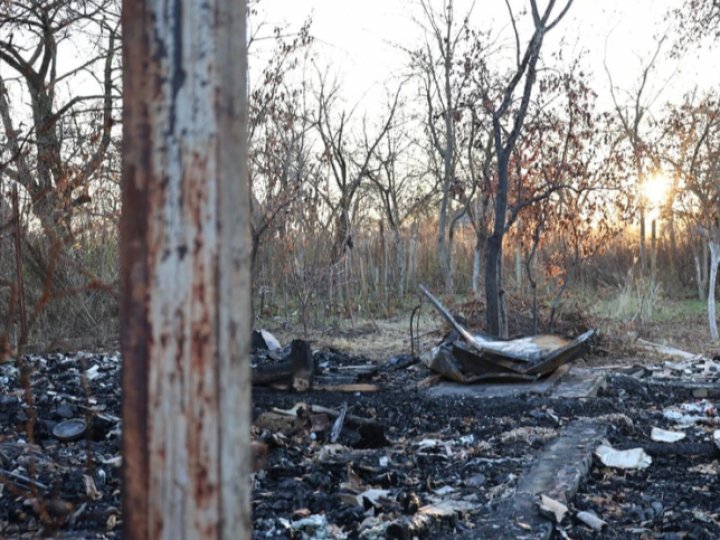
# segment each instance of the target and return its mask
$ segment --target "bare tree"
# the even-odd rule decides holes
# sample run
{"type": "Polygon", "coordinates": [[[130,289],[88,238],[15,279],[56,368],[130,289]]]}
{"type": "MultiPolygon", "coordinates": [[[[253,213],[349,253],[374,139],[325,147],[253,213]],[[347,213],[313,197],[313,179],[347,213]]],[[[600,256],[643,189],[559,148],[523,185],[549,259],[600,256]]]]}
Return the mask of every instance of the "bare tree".
{"type": "Polygon", "coordinates": [[[557,9],[557,1],[550,0],[541,12],[536,0],[530,0],[533,29],[532,35],[522,52],[516,19],[508,3],[508,9],[516,38],[516,65],[507,82],[498,88],[487,81],[481,87],[484,108],[491,119],[496,161],[496,178],[494,188],[494,219],[492,233],[488,239],[486,254],[485,282],[487,330],[496,335],[506,334],[507,330],[504,319],[502,273],[503,240],[506,232],[511,158],[523,129],[537,75],[539,58],[546,35],[560,23],[572,5],[573,0],[567,0],[561,8],[557,9]]]}
{"type": "Polygon", "coordinates": [[[716,40],[720,38],[720,0],[688,0],[682,3],[683,5],[672,12],[679,25],[678,41],[675,48],[681,50],[708,38],[716,40]]]}
{"type": "Polygon", "coordinates": [[[249,375],[250,287],[249,198],[247,180],[247,104],[246,2],[179,0],[171,10],[164,3],[127,0],[123,5],[124,89],[123,210],[121,228],[123,395],[123,517],[125,538],[210,539],[251,538],[250,467],[250,379],[249,375]]]}
{"type": "Polygon", "coordinates": [[[475,233],[475,240],[473,254],[473,268],[471,286],[473,292],[478,293],[480,289],[485,250],[489,233],[490,218],[492,210],[492,173],[494,169],[494,150],[492,130],[478,113],[476,108],[474,104],[470,108],[471,113],[469,129],[463,145],[467,158],[459,163],[469,183],[468,189],[462,191],[462,197],[464,208],[475,233]]]}
{"type": "Polygon", "coordinates": [[[435,191],[422,181],[423,173],[408,164],[416,158],[411,154],[416,144],[407,135],[404,129],[398,128],[387,132],[382,144],[378,147],[374,164],[369,170],[368,174],[375,187],[380,203],[382,214],[387,222],[392,238],[394,254],[394,289],[398,301],[402,301],[405,294],[405,255],[402,245],[402,229],[411,216],[415,215],[419,209],[426,207],[435,191]]]}
{"type": "Polygon", "coordinates": [[[710,270],[708,298],[708,316],[711,334],[714,341],[719,339],[716,319],[715,296],[718,266],[720,262],[720,100],[715,92],[700,97],[694,92],[687,95],[683,104],[679,107],[671,108],[667,122],[669,127],[667,144],[665,150],[667,159],[673,163],[675,172],[683,186],[679,196],[686,217],[694,228],[700,232],[710,251],[710,270]]]}
{"type": "MultiPolygon", "coordinates": [[[[667,220],[669,227],[671,252],[670,263],[672,276],[676,273],[677,242],[675,232],[675,203],[686,199],[686,194],[681,188],[686,176],[695,176],[704,136],[697,136],[699,132],[710,128],[711,124],[705,122],[696,105],[699,93],[695,90],[685,96],[682,105],[669,105],[662,120],[663,134],[658,151],[661,160],[670,166],[672,173],[672,182],[662,216],[667,220]],[[704,128],[699,125],[704,124],[704,128]]],[[[688,244],[692,252],[695,271],[695,284],[697,288],[698,298],[702,301],[706,299],[708,286],[709,248],[707,243],[698,233],[695,213],[683,211],[679,213],[688,233],[688,244]]]]}
{"type": "Polygon", "coordinates": [[[657,162],[657,157],[654,151],[657,141],[653,141],[651,137],[652,120],[650,109],[659,96],[659,92],[648,95],[652,90],[650,84],[650,77],[655,67],[665,41],[664,39],[659,40],[656,48],[650,59],[642,65],[639,80],[635,89],[627,93],[626,100],[622,100],[618,95],[619,90],[613,82],[610,69],[605,62],[605,69],[609,82],[610,92],[613,102],[615,120],[619,125],[619,138],[629,145],[632,167],[638,193],[637,204],[639,216],[640,234],[640,256],[641,272],[646,272],[648,265],[646,241],[646,203],[643,192],[643,185],[648,179],[650,169],[654,167],[657,162]]]}
{"type": "MultiPolygon", "coordinates": [[[[454,185],[457,181],[456,170],[458,161],[457,128],[462,112],[461,99],[470,80],[469,71],[458,65],[461,55],[461,47],[469,42],[470,33],[468,20],[473,8],[472,6],[462,20],[457,20],[453,0],[444,0],[440,11],[434,11],[429,0],[419,0],[424,16],[421,25],[425,31],[425,42],[423,47],[411,53],[412,63],[421,81],[423,97],[426,102],[426,126],[432,148],[439,158],[441,165],[439,169],[440,199],[437,237],[439,268],[444,280],[445,293],[453,293],[454,283],[452,263],[452,249],[449,239],[449,220],[454,185]]],[[[460,214],[456,214],[450,221],[455,223],[460,214]]],[[[464,207],[459,211],[464,214],[464,207]]]]}
{"type": "MultiPolygon", "coordinates": [[[[253,276],[261,241],[266,233],[277,224],[278,218],[301,192],[306,172],[308,150],[307,135],[310,130],[305,101],[306,83],[303,75],[299,82],[293,81],[293,75],[299,67],[299,56],[313,42],[310,33],[311,20],[307,20],[295,33],[281,27],[274,28],[271,38],[274,42],[272,53],[249,91],[250,109],[248,141],[250,163],[249,174],[251,196],[252,218],[251,223],[253,276]]],[[[256,35],[251,42],[264,38],[256,35]]]]}
{"type": "Polygon", "coordinates": [[[45,2],[28,0],[9,3],[0,10],[0,61],[16,72],[19,87],[11,89],[7,80],[0,80],[0,115],[7,140],[4,174],[29,192],[35,213],[43,225],[47,234],[63,243],[69,243],[72,233],[72,208],[89,201],[89,183],[103,165],[111,142],[114,101],[119,91],[115,77],[117,70],[116,60],[119,19],[116,0],[96,0],[45,2]],[[10,91],[29,97],[31,123],[27,127],[17,119],[25,118],[23,111],[13,109],[10,91]],[[59,55],[77,47],[85,49],[85,56],[64,71],[60,71],[59,55]],[[98,82],[96,92],[76,93],[80,77],[94,77],[98,82]],[[88,42],[76,43],[77,35],[84,35],[88,42]]]}
{"type": "Polygon", "coordinates": [[[543,92],[535,98],[514,153],[506,229],[520,250],[529,244],[524,264],[533,297],[535,325],[539,322],[536,277],[533,273],[533,263],[544,247],[550,244],[555,248],[544,256],[545,275],[556,283],[549,319],[551,328],[567,287],[578,273],[582,261],[602,247],[604,242],[622,227],[623,208],[622,197],[618,195],[620,181],[615,179],[611,147],[603,147],[595,109],[595,96],[578,59],[572,67],[563,72],[548,72],[538,81],[543,92]]]}
{"type": "Polygon", "coordinates": [[[331,250],[331,259],[336,261],[353,246],[352,231],[354,209],[358,201],[357,196],[364,181],[368,180],[371,166],[379,146],[386,135],[391,129],[400,98],[401,84],[391,98],[387,113],[381,121],[375,135],[369,135],[364,122],[361,141],[353,141],[351,121],[353,111],[337,113],[338,101],[338,86],[330,87],[326,77],[321,76],[318,85],[317,107],[313,120],[323,146],[323,160],[328,167],[338,195],[337,201],[330,194],[326,198],[326,202],[335,215],[335,238],[331,250]]]}

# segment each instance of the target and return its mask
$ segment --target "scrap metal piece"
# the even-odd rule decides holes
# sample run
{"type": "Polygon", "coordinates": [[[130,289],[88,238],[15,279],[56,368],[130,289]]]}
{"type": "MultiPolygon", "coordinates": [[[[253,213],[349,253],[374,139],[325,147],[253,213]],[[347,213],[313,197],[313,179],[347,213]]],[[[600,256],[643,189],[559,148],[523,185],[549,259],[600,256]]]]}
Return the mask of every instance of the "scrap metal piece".
{"type": "Polygon", "coordinates": [[[54,437],[63,442],[69,442],[78,440],[86,434],[87,430],[87,424],[85,420],[77,418],[79,419],[71,419],[58,423],[53,429],[52,433],[54,437]]]}
{"type": "Polygon", "coordinates": [[[596,331],[592,329],[582,334],[566,344],[566,345],[551,352],[538,363],[531,367],[526,373],[544,375],[551,373],[560,366],[578,358],[583,354],[590,339],[595,335],[596,331]]]}
{"type": "Polygon", "coordinates": [[[412,311],[410,319],[410,332],[411,354],[414,357],[419,357],[421,352],[420,349],[419,321],[422,304],[418,304],[412,311]]]}
{"type": "Polygon", "coordinates": [[[429,301],[458,334],[469,344],[475,348],[478,352],[483,352],[484,348],[482,343],[477,340],[465,327],[461,325],[443,305],[425,286],[419,284],[419,288],[423,294],[427,297],[429,301]]]}
{"type": "Polygon", "coordinates": [[[497,379],[511,381],[532,381],[554,372],[558,367],[575,359],[584,353],[587,344],[596,332],[591,329],[574,339],[552,334],[545,334],[523,337],[511,340],[498,340],[485,335],[471,333],[421,284],[420,289],[436,309],[452,327],[461,339],[447,340],[422,357],[423,362],[431,369],[456,382],[467,383],[497,379]]]}
{"type": "Polygon", "coordinates": [[[268,331],[264,329],[253,330],[251,338],[251,349],[254,351],[262,350],[269,351],[276,351],[281,349],[282,347],[280,343],[276,337],[268,331]]]}
{"type": "Polygon", "coordinates": [[[344,424],[347,412],[348,406],[346,401],[343,405],[339,414],[333,425],[331,433],[330,441],[334,444],[338,440],[344,424]]]}

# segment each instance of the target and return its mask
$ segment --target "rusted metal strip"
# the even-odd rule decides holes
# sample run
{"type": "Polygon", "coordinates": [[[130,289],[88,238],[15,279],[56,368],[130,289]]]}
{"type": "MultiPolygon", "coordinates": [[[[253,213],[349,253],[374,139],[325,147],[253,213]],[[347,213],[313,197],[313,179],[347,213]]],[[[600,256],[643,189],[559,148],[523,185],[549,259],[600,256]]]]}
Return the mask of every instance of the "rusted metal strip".
{"type": "Polygon", "coordinates": [[[21,217],[19,206],[19,199],[17,185],[14,185],[12,191],[13,227],[13,232],[15,252],[15,260],[17,287],[17,295],[20,331],[17,346],[20,351],[27,344],[28,334],[27,316],[26,311],[24,282],[22,252],[21,217]]]}

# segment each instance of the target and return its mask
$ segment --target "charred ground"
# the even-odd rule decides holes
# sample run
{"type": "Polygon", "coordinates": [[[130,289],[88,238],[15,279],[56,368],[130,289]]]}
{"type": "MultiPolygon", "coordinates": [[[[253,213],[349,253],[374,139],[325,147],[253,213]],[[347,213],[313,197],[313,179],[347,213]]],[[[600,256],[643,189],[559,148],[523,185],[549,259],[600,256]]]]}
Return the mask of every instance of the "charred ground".
{"type": "MultiPolygon", "coordinates": [[[[686,429],[687,440],[669,445],[650,441],[651,427],[673,428],[662,412],[668,407],[697,402],[704,391],[710,406],[717,397],[712,370],[699,394],[691,371],[654,370],[664,359],[652,357],[609,369],[596,397],[569,400],[553,397],[552,385],[539,393],[490,398],[478,396],[436,396],[429,392],[438,381],[424,366],[398,358],[353,356],[339,350],[318,348],[315,354],[319,378],[378,386],[377,392],[291,391],[268,388],[254,389],[255,437],[266,451],[254,480],[255,538],[494,537],[502,537],[502,521],[516,519],[520,531],[529,538],[720,538],[719,454],[710,437],[716,420],[711,411],[700,423],[686,429]],[[582,423],[599,427],[608,443],[619,449],[642,447],[654,458],[646,470],[618,470],[605,467],[590,454],[589,468],[567,502],[571,512],[559,525],[533,512],[529,519],[507,512],[523,483],[559,440],[582,423]],[[608,524],[601,532],[594,531],[576,519],[578,511],[592,511],[608,524]],[[331,442],[333,424],[346,406],[345,419],[337,441],[331,442]]],[[[3,480],[0,490],[0,533],[6,537],[121,538],[120,479],[120,360],[116,354],[57,353],[31,356],[0,366],[0,455],[3,480]],[[83,418],[90,427],[82,440],[61,443],[52,433],[58,423],[69,418],[83,418]]]]}

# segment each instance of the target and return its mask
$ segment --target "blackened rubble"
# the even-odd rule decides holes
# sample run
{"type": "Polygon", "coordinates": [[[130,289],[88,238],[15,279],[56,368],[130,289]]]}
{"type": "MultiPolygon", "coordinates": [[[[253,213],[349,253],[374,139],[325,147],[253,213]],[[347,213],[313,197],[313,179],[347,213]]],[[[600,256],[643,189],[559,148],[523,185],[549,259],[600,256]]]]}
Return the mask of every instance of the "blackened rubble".
{"type": "MultiPolygon", "coordinates": [[[[624,369],[624,374],[584,368],[583,373],[602,374],[604,383],[595,396],[570,399],[560,390],[562,378],[543,383],[542,392],[522,391],[534,384],[505,384],[506,392],[487,399],[482,392],[433,392],[437,380],[424,365],[409,363],[406,369],[391,368],[400,360],[394,358],[381,365],[369,380],[383,387],[381,393],[358,393],[350,398],[344,393],[316,391],[300,394],[256,388],[255,406],[270,412],[296,410],[293,425],[277,431],[265,420],[256,424],[257,436],[271,447],[268,467],[257,474],[254,504],[256,538],[407,538],[504,537],[505,532],[519,538],[713,538],[720,534],[716,512],[720,502],[716,480],[702,477],[718,471],[718,452],[713,443],[713,416],[707,416],[707,427],[688,431],[688,441],[662,444],[651,439],[653,428],[678,429],[662,412],[695,401],[692,387],[677,387],[682,377],[666,380],[649,374],[663,370],[662,365],[624,369]],[[387,443],[374,448],[363,447],[354,425],[348,424],[335,444],[330,441],[329,428],[347,404],[347,414],[386,427],[387,443]],[[639,448],[653,457],[645,469],[621,470],[603,466],[596,452],[603,445],[617,451],[639,448]],[[567,515],[557,524],[539,509],[541,495],[568,507],[567,515]],[[687,488],[685,470],[672,464],[673,455],[687,462],[698,482],[687,488]],[[693,514],[671,511],[662,519],[647,520],[648,509],[659,510],[693,508],[693,514]],[[562,447],[574,452],[551,459],[562,447]],[[657,500],[647,500],[646,492],[658,492],[657,500]],[[324,409],[331,411],[325,420],[317,419],[324,409]],[[557,478],[567,478],[567,484],[557,484],[557,478]],[[663,395],[654,395],[659,386],[663,395]]],[[[321,372],[337,366],[351,367],[353,358],[324,352],[321,372]]],[[[366,358],[358,358],[355,365],[367,366],[366,358]]]]}
{"type": "MultiPolygon", "coordinates": [[[[608,370],[596,397],[575,398],[557,397],[561,378],[541,392],[510,392],[489,398],[480,393],[434,393],[433,374],[426,366],[401,357],[377,361],[332,350],[313,350],[314,386],[306,391],[268,386],[254,388],[255,444],[259,451],[253,496],[255,538],[424,538],[492,537],[510,529],[517,538],[720,538],[720,454],[712,439],[718,425],[715,397],[696,398],[693,387],[708,384],[691,364],[692,376],[667,368],[663,357],[654,365],[608,370]],[[619,451],[640,448],[653,459],[646,468],[624,469],[603,466],[595,452],[601,443],[619,451]],[[541,511],[538,504],[542,495],[569,509],[558,524],[553,509],[541,511]],[[673,443],[652,439],[654,429],[684,433],[686,437],[673,443]],[[350,384],[376,388],[375,392],[339,391],[350,384]],[[337,425],[337,440],[330,440],[337,425]]],[[[120,362],[117,355],[77,353],[33,356],[0,367],[0,536],[35,538],[43,530],[57,538],[118,538],[120,523],[120,362]],[[60,422],[76,418],[89,423],[87,433],[78,441],[60,442],[51,433],[60,422]],[[28,406],[24,378],[30,382],[33,407],[28,406]],[[27,423],[35,417],[34,429],[30,435],[27,423]]]]}
{"type": "Polygon", "coordinates": [[[0,366],[0,537],[36,537],[41,534],[62,538],[118,538],[120,518],[120,465],[120,361],[118,355],[80,353],[33,355],[0,366]]]}

